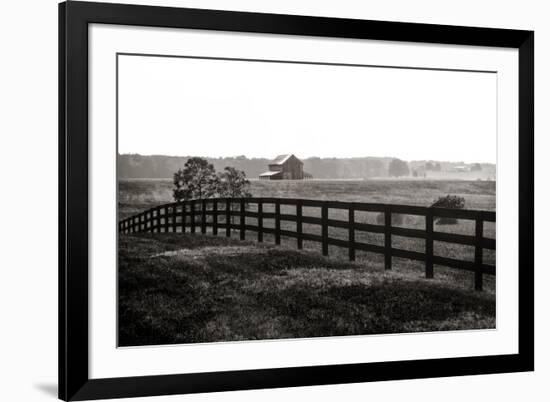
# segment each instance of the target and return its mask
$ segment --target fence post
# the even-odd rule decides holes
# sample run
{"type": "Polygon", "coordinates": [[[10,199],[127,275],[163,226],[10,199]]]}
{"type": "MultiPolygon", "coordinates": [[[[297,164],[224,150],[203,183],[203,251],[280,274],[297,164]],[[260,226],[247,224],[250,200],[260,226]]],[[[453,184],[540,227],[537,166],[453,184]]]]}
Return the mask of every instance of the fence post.
{"type": "Polygon", "coordinates": [[[258,211],[257,209],[258,216],[257,220],[258,224],[258,232],[257,236],[258,242],[263,242],[263,203],[261,199],[258,202],[258,211]]]}
{"type": "Polygon", "coordinates": [[[483,274],[482,270],[483,252],[483,246],[482,242],[483,234],[483,218],[481,212],[476,216],[475,225],[475,290],[480,292],[483,288],[483,274]]]}
{"type": "Polygon", "coordinates": [[[384,206],[384,214],[385,222],[384,231],[385,237],[384,235],[385,257],[385,270],[391,270],[392,266],[392,261],[391,250],[392,246],[391,231],[392,222],[391,221],[392,217],[391,206],[384,206]]]}
{"type": "Polygon", "coordinates": [[[154,221],[155,219],[154,227],[155,225],[154,232],[156,233],[160,233],[161,231],[160,211],[160,207],[156,207],[155,210],[155,216],[154,221]]]}
{"type": "Polygon", "coordinates": [[[183,201],[182,204],[182,233],[185,233],[186,231],[186,211],[187,205],[186,201],[183,201]]]}
{"type": "Polygon", "coordinates": [[[303,248],[302,225],[302,200],[298,200],[297,202],[296,211],[297,220],[296,221],[297,243],[298,250],[303,248]]]}
{"type": "Polygon", "coordinates": [[[426,278],[430,279],[434,277],[433,262],[433,209],[429,208],[426,213],[425,220],[426,239],[425,240],[425,252],[426,256],[425,265],[425,274],[426,278]]]}
{"type": "Polygon", "coordinates": [[[245,202],[244,198],[241,198],[240,201],[240,240],[245,240],[245,202]]]}
{"type": "Polygon", "coordinates": [[[164,214],[165,218],[164,223],[165,225],[164,232],[167,233],[169,232],[169,223],[168,219],[169,213],[169,208],[170,207],[166,206],[164,208],[164,214]]]}
{"type": "Polygon", "coordinates": [[[349,224],[348,231],[348,237],[349,249],[348,247],[349,255],[349,260],[351,261],[355,261],[355,238],[354,227],[355,209],[353,205],[351,205],[348,210],[348,226],[349,224]]]}
{"type": "Polygon", "coordinates": [[[328,208],[326,202],[323,202],[322,207],[322,253],[324,256],[328,256],[328,208]]]}
{"type": "Polygon", "coordinates": [[[277,200],[275,200],[275,244],[280,245],[280,202],[277,198],[277,200]]]}
{"type": "Polygon", "coordinates": [[[173,207],[172,212],[172,230],[175,234],[177,231],[177,209],[178,207],[176,203],[173,207]]]}
{"type": "Polygon", "coordinates": [[[213,202],[213,211],[212,209],[213,217],[213,225],[212,232],[213,230],[213,235],[217,235],[218,231],[218,227],[217,204],[218,199],[214,199],[213,202]]]}
{"type": "Polygon", "coordinates": [[[196,229],[195,214],[195,200],[191,200],[190,203],[190,225],[191,233],[195,233],[196,229]]]}
{"type": "Polygon", "coordinates": [[[231,235],[231,201],[228,197],[228,199],[226,199],[226,211],[225,209],[226,217],[226,237],[230,237],[231,235]]]}
{"type": "Polygon", "coordinates": [[[206,199],[202,199],[201,204],[201,233],[204,234],[206,233],[206,199]]]}

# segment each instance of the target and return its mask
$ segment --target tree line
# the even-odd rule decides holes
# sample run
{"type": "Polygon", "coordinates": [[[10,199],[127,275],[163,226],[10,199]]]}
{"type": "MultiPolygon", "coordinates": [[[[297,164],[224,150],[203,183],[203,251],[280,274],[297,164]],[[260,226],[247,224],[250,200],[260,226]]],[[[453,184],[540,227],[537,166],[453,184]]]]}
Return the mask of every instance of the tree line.
{"type": "MultiPolygon", "coordinates": [[[[311,174],[315,179],[357,179],[414,176],[420,176],[432,171],[437,172],[451,170],[454,165],[464,164],[460,162],[414,161],[408,162],[396,158],[384,157],[332,158],[309,157],[301,160],[304,164],[304,171],[311,174]]],[[[192,157],[188,156],[143,155],[135,154],[123,154],[118,156],[118,177],[122,179],[129,178],[169,178],[192,157]]],[[[243,173],[249,178],[257,178],[262,173],[268,170],[268,165],[273,160],[265,158],[248,158],[244,156],[235,156],[237,157],[202,158],[212,165],[214,171],[223,171],[228,165],[243,173]]],[[[470,164],[470,171],[494,171],[495,166],[491,164],[470,164]]]]}
{"type": "MultiPolygon", "coordinates": [[[[304,171],[312,174],[314,178],[323,179],[359,179],[371,177],[388,177],[387,169],[391,158],[366,157],[362,158],[326,158],[313,157],[301,159],[304,164],[304,171]]],[[[171,178],[174,171],[178,170],[191,156],[140,155],[136,154],[123,154],[118,156],[118,178],[171,178]]],[[[244,156],[237,156],[233,157],[203,157],[218,171],[222,171],[227,165],[244,172],[248,178],[258,178],[260,174],[267,171],[272,159],[262,158],[248,158],[244,156]]]]}

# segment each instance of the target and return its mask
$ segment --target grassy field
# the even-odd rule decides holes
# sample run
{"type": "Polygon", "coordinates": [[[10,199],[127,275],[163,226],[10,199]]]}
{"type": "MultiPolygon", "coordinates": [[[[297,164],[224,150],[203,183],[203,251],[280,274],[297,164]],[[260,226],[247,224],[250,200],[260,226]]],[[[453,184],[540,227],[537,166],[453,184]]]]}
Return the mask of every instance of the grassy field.
{"type": "MultiPolygon", "coordinates": [[[[320,243],[304,241],[304,251],[297,251],[295,239],[282,237],[281,246],[275,246],[273,237],[264,233],[264,244],[220,237],[180,234],[121,235],[119,246],[120,343],[126,345],[195,342],[425,331],[455,329],[493,328],[495,320],[495,277],[484,275],[484,293],[473,292],[473,274],[435,265],[435,280],[424,280],[424,263],[394,257],[391,271],[384,271],[383,255],[357,251],[355,264],[347,261],[347,249],[329,246],[329,259],[320,255],[320,243]]],[[[397,180],[345,181],[251,181],[252,196],[299,198],[402,204],[428,206],[439,197],[449,194],[465,197],[467,209],[495,210],[495,183],[486,181],[397,180]]],[[[125,180],[119,182],[119,216],[123,218],[157,205],[172,202],[171,180],[125,180]]],[[[441,256],[474,261],[474,247],[435,241],[434,253],[441,256]]],[[[474,235],[473,221],[460,220],[454,225],[436,225],[435,231],[474,235]]],[[[392,236],[392,246],[401,249],[424,252],[424,240],[392,236]]],[[[393,225],[423,229],[425,224],[422,217],[404,215],[397,217],[393,225]]],[[[356,242],[383,245],[383,235],[356,231],[356,242]]],[[[356,222],[379,223],[379,213],[356,212],[356,222]]],[[[347,229],[329,228],[329,237],[347,240],[347,229]]],[[[347,210],[330,210],[328,218],[347,221],[347,210]]],[[[303,224],[304,233],[320,234],[321,226],[303,224]]],[[[484,250],[484,263],[495,264],[495,251],[484,250]]],[[[485,224],[484,237],[495,238],[495,224],[485,224]]],[[[303,215],[320,216],[320,208],[304,208],[303,215]]],[[[281,213],[295,214],[295,206],[282,206],[281,213]]],[[[283,221],[281,227],[286,230],[295,230],[295,223],[283,221]]],[[[274,219],[264,219],[264,227],[274,227],[274,219]]],[[[264,205],[264,212],[273,212],[274,205],[264,205]]],[[[246,239],[256,239],[256,232],[247,232],[246,239]]],[[[247,224],[256,225],[256,219],[247,217],[247,224]]],[[[219,223],[224,224],[224,216],[219,216],[219,223]]]]}
{"type": "Polygon", "coordinates": [[[405,264],[398,270],[384,271],[383,265],[373,260],[350,263],[341,259],[322,257],[319,253],[214,236],[166,233],[159,234],[121,235],[119,246],[119,346],[289,338],[495,328],[495,300],[493,291],[474,292],[466,274],[455,270],[442,270],[434,280],[427,280],[412,266],[405,264]]]}
{"type": "MultiPolygon", "coordinates": [[[[467,209],[495,210],[495,182],[485,181],[399,180],[342,181],[332,180],[290,181],[260,181],[256,180],[251,182],[251,193],[255,196],[318,199],[343,201],[376,202],[428,206],[441,196],[449,194],[465,197],[467,209]]],[[[119,183],[119,216],[123,218],[140,212],[150,207],[172,201],[172,184],[170,180],[124,180],[119,183]]],[[[474,247],[435,241],[434,249],[435,255],[472,261],[474,260],[474,247]]],[[[475,235],[474,221],[460,219],[455,225],[436,225],[436,231],[470,235],[475,235]]],[[[424,252],[424,240],[393,236],[392,241],[394,247],[412,251],[424,252]]],[[[393,226],[421,229],[425,227],[424,218],[410,215],[394,216],[393,226]]],[[[355,241],[383,246],[383,234],[368,233],[357,231],[355,241]]],[[[382,217],[379,213],[356,212],[355,222],[379,224],[382,217]]],[[[330,219],[348,221],[347,210],[331,210],[328,215],[330,219]]],[[[347,229],[329,228],[329,236],[338,239],[347,240],[347,229]]],[[[495,238],[495,223],[484,223],[484,237],[495,238]]],[[[321,235],[321,227],[317,225],[303,224],[304,233],[321,235]]],[[[347,258],[347,249],[330,246],[329,254],[347,258]]],[[[484,262],[490,264],[495,263],[495,251],[484,250],[484,262]]],[[[320,208],[303,208],[303,215],[320,217],[320,208]]],[[[281,206],[281,214],[295,214],[295,206],[281,206]]],[[[381,259],[380,255],[358,252],[358,258],[381,259]]],[[[282,222],[281,229],[295,231],[295,222],[282,222]]],[[[306,249],[320,249],[320,244],[307,242],[303,243],[306,249]]],[[[275,224],[274,219],[264,219],[263,226],[273,228],[275,224]]],[[[274,205],[264,205],[264,212],[274,212],[274,205]]],[[[256,218],[246,217],[247,224],[257,225],[256,218]]],[[[283,243],[293,244],[294,240],[283,238],[283,243]]],[[[255,233],[247,231],[247,238],[254,238],[255,233]]],[[[264,235],[267,242],[271,240],[271,235],[264,235]]],[[[417,266],[422,270],[422,262],[415,262],[417,266]]],[[[250,211],[255,211],[255,205],[250,205],[250,211]]],[[[224,217],[219,217],[220,223],[224,223],[224,217]]],[[[395,259],[397,264],[401,263],[399,259],[395,259]]]]}
{"type": "MultiPolygon", "coordinates": [[[[462,196],[466,199],[466,209],[472,209],[495,210],[495,181],[472,181],[458,180],[454,181],[434,180],[418,180],[319,180],[297,181],[268,181],[252,180],[250,190],[253,196],[299,198],[365,202],[377,202],[428,206],[440,196],[451,194],[462,196]]],[[[119,181],[118,201],[119,205],[119,218],[124,218],[156,205],[172,202],[172,181],[168,179],[129,179],[119,181]]]]}

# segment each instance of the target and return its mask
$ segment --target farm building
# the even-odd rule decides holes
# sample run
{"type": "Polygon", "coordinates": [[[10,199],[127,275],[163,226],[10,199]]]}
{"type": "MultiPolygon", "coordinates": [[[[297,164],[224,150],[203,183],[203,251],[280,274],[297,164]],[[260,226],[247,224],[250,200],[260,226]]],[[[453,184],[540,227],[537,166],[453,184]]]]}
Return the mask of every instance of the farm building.
{"type": "Polygon", "coordinates": [[[465,165],[457,165],[452,167],[452,171],[457,172],[465,172],[470,171],[469,167],[465,165]]]}
{"type": "Polygon", "coordinates": [[[268,166],[270,170],[259,175],[260,180],[300,180],[313,177],[311,175],[303,171],[303,162],[298,159],[294,154],[278,155],[268,166]]]}

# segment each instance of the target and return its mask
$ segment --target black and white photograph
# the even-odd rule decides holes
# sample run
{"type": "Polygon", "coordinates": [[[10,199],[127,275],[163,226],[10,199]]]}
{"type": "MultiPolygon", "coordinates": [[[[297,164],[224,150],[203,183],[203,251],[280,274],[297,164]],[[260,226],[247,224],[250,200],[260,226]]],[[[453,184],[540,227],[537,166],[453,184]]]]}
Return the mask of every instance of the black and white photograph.
{"type": "Polygon", "coordinates": [[[497,112],[497,74],[493,71],[314,62],[118,52],[116,62],[117,142],[117,332],[118,347],[457,331],[490,331],[496,329],[496,264],[497,112]]]}
{"type": "Polygon", "coordinates": [[[148,402],[404,401],[408,402],[547,401],[550,370],[549,272],[546,253],[550,223],[548,166],[550,83],[550,26],[544,2],[397,0],[378,1],[268,0],[30,0],[2,3],[2,146],[2,276],[0,295],[2,318],[0,401],[17,402],[109,400],[148,402]]]}

